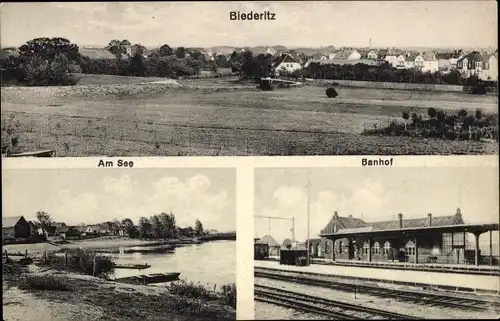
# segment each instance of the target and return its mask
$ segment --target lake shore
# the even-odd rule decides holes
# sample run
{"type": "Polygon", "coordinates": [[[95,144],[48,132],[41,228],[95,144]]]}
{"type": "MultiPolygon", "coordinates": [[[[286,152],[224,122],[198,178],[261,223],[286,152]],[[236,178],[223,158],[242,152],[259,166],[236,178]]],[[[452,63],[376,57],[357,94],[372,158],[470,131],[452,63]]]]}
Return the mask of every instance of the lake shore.
{"type": "Polygon", "coordinates": [[[3,264],[3,298],[4,302],[3,315],[4,321],[15,320],[53,320],[57,321],[70,320],[135,320],[139,318],[143,320],[204,320],[213,318],[223,320],[236,320],[236,314],[234,309],[215,298],[211,299],[191,297],[185,294],[173,294],[165,287],[122,284],[82,274],[52,269],[46,269],[33,265],[22,267],[16,264],[3,264]]]}

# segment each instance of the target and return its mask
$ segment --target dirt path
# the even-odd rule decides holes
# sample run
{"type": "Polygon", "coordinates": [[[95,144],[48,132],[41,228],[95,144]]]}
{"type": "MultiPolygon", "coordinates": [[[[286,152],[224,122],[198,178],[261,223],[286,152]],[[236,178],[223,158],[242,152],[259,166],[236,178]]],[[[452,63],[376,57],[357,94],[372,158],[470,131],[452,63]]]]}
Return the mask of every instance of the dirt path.
{"type": "Polygon", "coordinates": [[[16,287],[12,287],[8,289],[3,285],[3,321],[31,321],[36,320],[43,321],[47,321],[92,320],[98,319],[102,316],[102,312],[94,306],[90,306],[83,303],[77,305],[68,303],[45,300],[35,296],[27,292],[21,290],[16,287]]]}

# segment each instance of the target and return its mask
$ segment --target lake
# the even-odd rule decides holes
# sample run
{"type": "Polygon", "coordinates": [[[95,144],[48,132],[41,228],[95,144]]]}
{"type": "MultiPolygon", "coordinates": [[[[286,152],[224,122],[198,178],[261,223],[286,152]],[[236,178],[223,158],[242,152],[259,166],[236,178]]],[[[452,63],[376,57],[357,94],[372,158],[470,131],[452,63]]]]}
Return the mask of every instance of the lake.
{"type": "Polygon", "coordinates": [[[115,278],[156,273],[173,272],[181,272],[180,279],[190,282],[221,286],[225,284],[236,282],[236,241],[213,241],[200,244],[186,245],[177,246],[171,253],[124,253],[120,248],[120,254],[113,254],[116,264],[148,264],[152,266],[144,270],[122,269],[115,269],[115,278]]]}

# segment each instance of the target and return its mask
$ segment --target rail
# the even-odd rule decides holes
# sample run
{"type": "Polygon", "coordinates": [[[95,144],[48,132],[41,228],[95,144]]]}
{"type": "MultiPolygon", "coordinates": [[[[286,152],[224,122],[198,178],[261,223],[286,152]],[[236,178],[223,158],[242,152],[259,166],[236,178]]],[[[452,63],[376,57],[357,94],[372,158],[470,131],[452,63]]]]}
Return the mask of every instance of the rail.
{"type": "Polygon", "coordinates": [[[254,271],[254,276],[300,284],[320,287],[333,288],[340,291],[351,292],[355,291],[385,298],[397,298],[400,300],[414,303],[418,302],[426,304],[480,311],[488,310],[492,308],[500,309],[500,297],[494,297],[493,300],[489,300],[459,296],[428,291],[415,291],[407,289],[404,290],[378,286],[369,284],[370,280],[380,284],[379,280],[367,279],[362,279],[350,277],[328,276],[309,273],[309,278],[303,275],[307,273],[284,271],[287,274],[279,273],[272,273],[268,270],[277,270],[275,269],[256,268],[254,271]]]}
{"type": "MultiPolygon", "coordinates": [[[[273,287],[256,284],[254,292],[256,296],[262,296],[286,302],[293,304],[301,301],[314,304],[325,305],[330,308],[326,310],[321,308],[318,312],[322,312],[340,314],[345,317],[342,319],[356,319],[360,316],[356,316],[351,313],[348,314],[343,312],[333,311],[331,309],[341,309],[345,311],[350,311],[364,314],[362,319],[366,319],[366,313],[371,317],[376,316],[392,319],[418,320],[422,318],[402,314],[385,310],[381,310],[335,300],[327,299],[298,292],[281,289],[273,287]]],[[[317,306],[311,305],[312,310],[318,308],[317,306]]]]}

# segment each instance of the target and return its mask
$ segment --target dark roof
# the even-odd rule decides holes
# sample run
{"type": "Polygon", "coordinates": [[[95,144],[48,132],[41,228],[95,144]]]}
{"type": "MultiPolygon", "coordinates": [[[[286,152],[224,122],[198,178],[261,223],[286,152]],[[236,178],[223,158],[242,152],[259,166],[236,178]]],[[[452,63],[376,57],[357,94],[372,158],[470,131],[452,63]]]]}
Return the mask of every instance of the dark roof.
{"type": "Polygon", "coordinates": [[[84,56],[93,59],[116,59],[116,56],[104,48],[79,48],[79,53],[84,56]]]}
{"type": "Polygon", "coordinates": [[[15,227],[15,226],[23,216],[17,216],[15,217],[2,217],[2,228],[10,228],[15,227]]]}
{"type": "Polygon", "coordinates": [[[273,237],[269,235],[265,235],[265,236],[259,239],[256,243],[259,244],[267,244],[271,247],[275,247],[280,245],[279,244],[273,237]]]}
{"type": "Polygon", "coordinates": [[[291,56],[292,55],[287,54],[283,54],[275,61],[275,65],[278,66],[282,63],[297,63],[300,61],[298,61],[291,56]]]}
{"type": "Polygon", "coordinates": [[[50,225],[53,227],[59,228],[67,225],[63,222],[54,222],[50,225]]]}
{"type": "Polygon", "coordinates": [[[474,51],[470,53],[459,59],[458,62],[463,61],[463,59],[467,58],[470,61],[475,62],[484,61],[483,55],[479,52],[478,51],[474,51]]]}
{"type": "MultiPolygon", "coordinates": [[[[351,216],[347,217],[341,217],[335,214],[325,227],[321,232],[320,235],[329,234],[335,234],[334,230],[334,226],[337,225],[337,233],[341,230],[343,235],[347,232],[357,232],[380,231],[400,229],[399,220],[395,220],[376,222],[365,222],[362,220],[351,216]]],[[[461,214],[460,209],[457,209],[456,215],[444,216],[431,216],[431,225],[434,227],[464,224],[461,214]]],[[[405,219],[403,216],[403,228],[421,228],[428,227],[428,215],[427,217],[412,219],[405,219]]]]}

